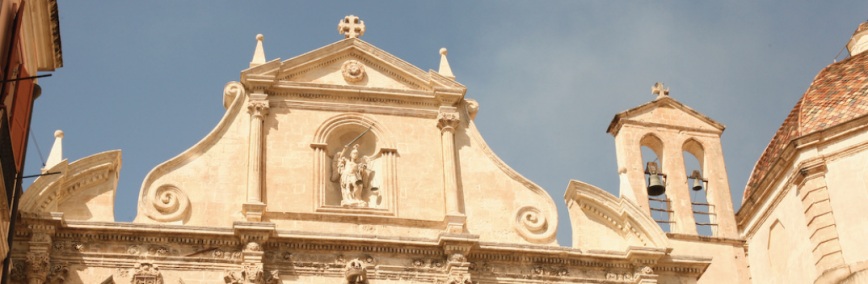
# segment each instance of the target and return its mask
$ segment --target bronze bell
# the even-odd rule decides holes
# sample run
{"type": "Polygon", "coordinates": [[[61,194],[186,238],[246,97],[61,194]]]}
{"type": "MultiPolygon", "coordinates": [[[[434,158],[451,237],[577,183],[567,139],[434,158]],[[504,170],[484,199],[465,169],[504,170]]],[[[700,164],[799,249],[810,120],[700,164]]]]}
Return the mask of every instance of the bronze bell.
{"type": "Polygon", "coordinates": [[[657,196],[661,195],[665,193],[665,186],[662,181],[658,172],[657,164],[653,162],[648,162],[646,166],[646,171],[645,173],[649,175],[648,179],[648,183],[647,192],[649,196],[657,196]]]}
{"type": "Polygon", "coordinates": [[[699,171],[698,170],[694,170],[689,178],[693,179],[694,180],[692,188],[693,191],[701,191],[703,188],[702,182],[704,181],[699,171]]]}

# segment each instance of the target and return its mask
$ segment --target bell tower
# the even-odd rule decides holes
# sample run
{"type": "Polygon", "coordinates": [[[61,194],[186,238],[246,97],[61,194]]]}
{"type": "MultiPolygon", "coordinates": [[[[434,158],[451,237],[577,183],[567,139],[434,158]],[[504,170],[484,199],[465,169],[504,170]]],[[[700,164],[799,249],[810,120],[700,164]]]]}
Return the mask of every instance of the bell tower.
{"type": "Polygon", "coordinates": [[[632,201],[651,215],[664,230],[675,234],[698,235],[731,238],[737,237],[732,200],[720,140],[725,126],[686,106],[669,96],[669,89],[657,82],[651,89],[656,96],[652,101],[615,115],[607,130],[615,139],[621,197],[632,201]],[[696,159],[684,159],[691,156],[696,159]]]}

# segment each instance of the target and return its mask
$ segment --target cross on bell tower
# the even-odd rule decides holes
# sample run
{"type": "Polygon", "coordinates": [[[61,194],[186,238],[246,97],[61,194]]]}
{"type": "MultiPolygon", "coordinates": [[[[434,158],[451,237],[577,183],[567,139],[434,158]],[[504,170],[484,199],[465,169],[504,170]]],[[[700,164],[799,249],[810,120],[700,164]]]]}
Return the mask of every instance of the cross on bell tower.
{"type": "Polygon", "coordinates": [[[362,22],[358,16],[348,15],[343,19],[339,22],[338,29],[339,33],[345,36],[345,38],[356,38],[360,37],[364,34],[365,30],[365,26],[363,20],[362,22]]]}
{"type": "Polygon", "coordinates": [[[665,87],[663,83],[659,82],[656,82],[652,87],[652,94],[656,94],[658,97],[661,96],[668,96],[669,94],[669,89],[665,87]]]}

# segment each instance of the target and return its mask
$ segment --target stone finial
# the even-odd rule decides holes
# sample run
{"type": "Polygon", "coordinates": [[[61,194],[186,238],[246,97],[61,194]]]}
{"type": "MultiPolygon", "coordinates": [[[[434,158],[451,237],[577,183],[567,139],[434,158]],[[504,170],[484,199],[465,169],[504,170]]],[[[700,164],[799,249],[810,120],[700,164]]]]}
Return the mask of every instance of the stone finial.
{"type": "Polygon", "coordinates": [[[450,66],[446,56],[448,52],[446,48],[441,48],[439,52],[440,52],[441,58],[438,73],[446,77],[454,79],[455,77],[453,74],[450,66]]]}
{"type": "Polygon", "coordinates": [[[656,94],[659,97],[664,96],[668,96],[669,94],[669,88],[666,88],[663,83],[659,82],[657,82],[651,87],[652,94],[656,94]]]}
{"type": "Polygon", "coordinates": [[[56,130],[54,134],[55,138],[55,141],[51,149],[45,165],[42,171],[44,173],[54,166],[58,164],[63,160],[62,153],[62,139],[64,136],[64,132],[61,130],[56,130]]]}
{"type": "Polygon", "coordinates": [[[256,38],[257,42],[257,43],[253,57],[252,61],[250,63],[250,67],[252,67],[260,65],[265,63],[266,62],[263,45],[264,36],[261,34],[257,34],[256,38]]]}
{"type": "Polygon", "coordinates": [[[339,33],[345,36],[345,38],[356,38],[360,37],[364,34],[365,30],[365,26],[363,20],[362,22],[358,16],[351,15],[349,15],[340,21],[339,22],[338,29],[339,33]]]}
{"type": "Polygon", "coordinates": [[[862,22],[857,28],[847,45],[848,52],[850,53],[850,56],[854,56],[868,50],[868,22],[862,22]]]}

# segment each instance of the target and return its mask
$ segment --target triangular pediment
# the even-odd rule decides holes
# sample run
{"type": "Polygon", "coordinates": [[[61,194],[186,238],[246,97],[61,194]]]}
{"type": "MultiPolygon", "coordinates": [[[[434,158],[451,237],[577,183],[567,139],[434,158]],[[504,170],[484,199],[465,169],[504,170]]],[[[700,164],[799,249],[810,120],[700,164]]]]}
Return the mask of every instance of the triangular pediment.
{"type": "Polygon", "coordinates": [[[348,38],[284,61],[274,60],[242,71],[242,82],[247,78],[268,77],[276,86],[307,86],[345,88],[355,88],[433,93],[434,89],[449,89],[463,93],[466,88],[452,79],[445,77],[434,71],[424,71],[389,53],[357,38],[348,38]]]}
{"type": "Polygon", "coordinates": [[[623,124],[633,123],[656,126],[660,126],[705,132],[721,133],[725,129],[724,125],[683,104],[668,96],[662,96],[650,102],[617,114],[615,116],[609,126],[607,132],[615,135],[623,124]]]}

